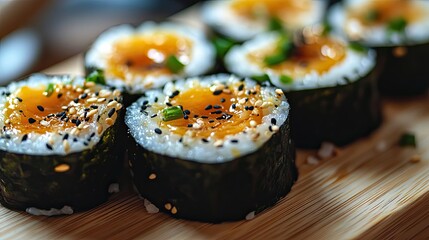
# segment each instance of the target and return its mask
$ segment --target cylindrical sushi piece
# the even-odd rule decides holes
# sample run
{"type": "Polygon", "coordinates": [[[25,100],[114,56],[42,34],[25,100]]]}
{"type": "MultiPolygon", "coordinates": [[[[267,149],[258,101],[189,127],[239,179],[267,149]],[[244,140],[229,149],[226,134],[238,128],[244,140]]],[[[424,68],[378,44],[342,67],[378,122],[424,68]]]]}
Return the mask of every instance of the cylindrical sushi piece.
{"type": "Polygon", "coordinates": [[[378,52],[379,58],[379,64],[384,66],[379,77],[379,88],[382,93],[388,95],[413,95],[427,92],[429,85],[428,70],[425,64],[429,58],[429,1],[411,0],[407,1],[395,0],[391,1],[383,0],[372,1],[368,0],[346,0],[341,4],[337,4],[332,7],[329,14],[329,22],[333,25],[334,29],[348,37],[350,40],[359,42],[366,46],[375,48],[378,52]]]}
{"type": "Polygon", "coordinates": [[[215,75],[202,78],[192,78],[167,84],[163,90],[150,91],[127,109],[125,119],[129,130],[131,142],[129,152],[130,165],[135,185],[142,196],[161,210],[175,217],[207,222],[219,222],[245,219],[246,215],[257,213],[274,204],[288,193],[297,178],[297,172],[295,164],[295,150],[290,137],[289,106],[281,90],[270,87],[263,87],[250,80],[243,80],[230,75],[215,75]]]}
{"type": "Polygon", "coordinates": [[[52,76],[36,74],[25,80],[11,83],[8,87],[0,88],[0,200],[2,205],[11,209],[22,210],[35,214],[70,214],[76,211],[84,210],[97,206],[108,199],[110,185],[116,183],[122,165],[117,152],[117,146],[115,142],[117,129],[116,119],[122,106],[120,91],[112,91],[107,88],[82,79],[68,76],[52,76]]]}
{"type": "Polygon", "coordinates": [[[269,81],[274,85],[284,90],[291,106],[291,123],[292,135],[298,147],[319,147],[324,140],[340,145],[345,145],[369,133],[379,125],[381,120],[381,111],[374,70],[376,56],[375,52],[354,44],[350,45],[340,38],[324,33],[324,28],[320,26],[310,26],[294,35],[276,32],[264,34],[231,49],[225,58],[226,67],[233,73],[243,77],[251,77],[260,81],[269,81]]]}
{"type": "Polygon", "coordinates": [[[166,22],[157,24],[153,22],[146,22],[136,28],[129,25],[121,25],[109,29],[100,35],[85,55],[85,69],[87,74],[91,74],[95,70],[102,70],[108,86],[112,86],[125,91],[124,98],[124,104],[127,105],[127,102],[134,101],[144,92],[149,89],[158,88],[163,86],[168,82],[177,78],[195,76],[203,74],[213,68],[215,63],[215,50],[201,30],[180,23],[166,22]]]}
{"type": "Polygon", "coordinates": [[[209,1],[203,5],[202,12],[203,20],[216,31],[222,35],[233,39],[240,42],[251,39],[261,33],[280,28],[293,29],[298,29],[305,26],[322,22],[326,7],[326,1],[318,0],[266,0],[262,1],[248,0],[229,0],[227,1],[209,1]]]}

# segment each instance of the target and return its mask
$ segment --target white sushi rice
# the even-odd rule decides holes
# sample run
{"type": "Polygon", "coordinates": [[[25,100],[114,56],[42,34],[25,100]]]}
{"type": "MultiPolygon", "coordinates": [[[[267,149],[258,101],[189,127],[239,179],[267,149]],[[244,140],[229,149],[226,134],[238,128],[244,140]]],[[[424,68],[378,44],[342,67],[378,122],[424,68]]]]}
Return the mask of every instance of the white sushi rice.
{"type": "MultiPolygon", "coordinates": [[[[272,125],[270,120],[274,117],[277,121],[276,125],[281,127],[288,117],[289,105],[283,95],[280,101],[274,88],[268,87],[262,87],[261,94],[263,101],[278,101],[278,107],[273,110],[262,118],[262,123],[256,126],[255,130],[260,136],[256,141],[252,140],[248,134],[241,132],[237,134],[226,136],[223,140],[223,147],[216,147],[213,140],[209,139],[210,143],[203,143],[200,138],[196,138],[188,135],[182,136],[169,132],[168,129],[161,128],[163,134],[158,134],[154,132],[154,128],[160,128],[159,124],[162,119],[157,109],[153,107],[155,97],[164,107],[166,102],[173,91],[178,90],[182,92],[195,87],[200,86],[209,88],[215,83],[223,83],[228,86],[231,85],[241,83],[239,78],[231,75],[222,74],[199,78],[190,78],[186,80],[180,80],[175,83],[168,83],[163,90],[154,90],[146,92],[146,96],[141,98],[129,107],[126,112],[125,121],[130,130],[132,137],[144,148],[152,152],[173,157],[199,162],[210,163],[217,163],[229,161],[241,156],[257,151],[261,146],[269,140],[274,133],[267,130],[272,125]],[[139,112],[144,101],[148,101],[152,107],[146,109],[148,116],[139,112]],[[230,141],[234,139],[240,142],[237,144],[230,141]],[[153,114],[159,114],[155,117],[151,118],[153,114]],[[178,140],[183,137],[182,143],[178,140]]],[[[250,88],[256,85],[255,81],[248,80],[243,81],[245,88],[250,88]]]]}
{"type": "MultiPolygon", "coordinates": [[[[105,130],[110,127],[105,121],[108,111],[107,104],[99,104],[98,111],[91,121],[85,122],[88,127],[81,130],[79,134],[75,135],[71,133],[71,129],[56,129],[43,133],[27,133],[28,139],[22,142],[23,134],[14,129],[10,129],[5,132],[4,130],[6,118],[4,112],[6,104],[10,97],[14,97],[14,93],[24,86],[34,87],[36,88],[42,86],[46,87],[49,83],[60,84],[66,84],[73,80],[73,85],[79,86],[83,86],[84,82],[84,78],[74,78],[67,76],[49,76],[41,74],[34,74],[27,81],[14,82],[6,87],[0,88],[0,120],[0,150],[21,154],[40,155],[66,155],[75,152],[80,152],[84,150],[93,148],[99,141],[105,130]],[[68,152],[64,147],[63,138],[67,132],[70,135],[69,148],[68,152]],[[100,135],[97,130],[98,124],[102,124],[103,130],[100,135]],[[51,144],[52,150],[48,150],[46,146],[47,142],[51,144]],[[95,135],[89,139],[89,137],[93,132],[95,135]],[[77,141],[73,141],[72,138],[77,138],[77,141]],[[5,93],[10,93],[9,98],[5,93]],[[96,120],[99,115],[100,117],[99,121],[96,120]],[[9,138],[4,137],[8,134],[9,138]],[[84,142],[88,143],[85,146],[84,142]]],[[[96,86],[90,89],[95,91],[103,88],[96,86]]]]}
{"type": "Polygon", "coordinates": [[[105,75],[106,81],[108,85],[123,89],[132,94],[136,94],[141,93],[148,89],[162,87],[167,82],[180,77],[197,76],[205,73],[215,66],[215,51],[213,47],[206,38],[203,32],[195,28],[182,24],[170,22],[166,22],[158,24],[154,22],[146,22],[136,28],[129,25],[120,25],[109,29],[100,35],[86,54],[85,57],[85,65],[95,67],[99,69],[107,69],[107,57],[112,53],[112,47],[116,41],[135,35],[144,34],[153,34],[159,32],[165,32],[170,33],[182,38],[189,39],[192,44],[191,55],[189,58],[189,63],[185,65],[182,73],[178,74],[148,75],[146,76],[128,77],[127,79],[120,79],[114,76],[105,75]]]}
{"type": "Polygon", "coordinates": [[[49,210],[40,209],[33,207],[27,208],[26,211],[29,214],[37,216],[47,216],[66,215],[70,215],[74,213],[73,209],[69,206],[64,206],[63,208],[59,209],[52,208],[49,210]]]}
{"type": "Polygon", "coordinates": [[[410,0],[409,3],[414,5],[421,10],[425,12],[420,20],[408,23],[404,33],[391,33],[387,28],[387,23],[382,25],[366,26],[355,21],[351,21],[348,17],[348,12],[352,9],[361,8],[374,0],[346,0],[343,4],[339,3],[332,6],[328,13],[328,21],[338,33],[359,41],[368,46],[373,47],[387,46],[410,45],[420,44],[429,42],[429,1],[417,0],[410,0]]]}
{"type": "MultiPolygon", "coordinates": [[[[268,31],[269,19],[265,18],[250,19],[238,15],[231,7],[233,1],[221,0],[214,1],[209,1],[202,6],[202,15],[204,22],[213,27],[222,34],[238,41],[243,41],[251,39],[261,33],[268,31]]],[[[302,12],[294,19],[294,23],[289,23],[286,27],[290,29],[295,29],[321,22],[325,13],[326,5],[326,1],[320,0],[312,0],[312,8],[307,12],[302,12]]]]}
{"type": "MultiPolygon", "coordinates": [[[[290,84],[285,84],[280,81],[281,74],[268,67],[262,66],[249,60],[247,56],[250,53],[266,49],[278,43],[280,35],[275,32],[271,32],[259,36],[247,42],[240,46],[236,46],[231,49],[225,57],[225,65],[229,71],[240,76],[246,77],[259,76],[267,74],[274,85],[287,91],[322,88],[323,87],[331,87],[339,85],[345,85],[358,80],[369,73],[374,67],[376,63],[376,51],[370,50],[366,53],[357,52],[347,48],[345,58],[340,62],[328,71],[322,74],[314,71],[304,76],[291,76],[294,81],[290,84]]],[[[343,40],[336,38],[337,40],[346,44],[343,40]]]]}

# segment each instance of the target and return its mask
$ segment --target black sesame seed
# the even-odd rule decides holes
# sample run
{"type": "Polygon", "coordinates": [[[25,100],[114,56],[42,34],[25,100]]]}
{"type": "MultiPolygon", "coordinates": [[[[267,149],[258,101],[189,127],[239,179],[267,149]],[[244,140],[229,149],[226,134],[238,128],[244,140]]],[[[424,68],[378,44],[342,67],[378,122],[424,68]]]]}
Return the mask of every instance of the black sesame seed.
{"type": "Polygon", "coordinates": [[[83,142],[84,145],[87,146],[90,144],[87,142],[83,142]]]}
{"type": "Polygon", "coordinates": [[[209,117],[207,116],[201,116],[201,118],[206,119],[209,117]]]}
{"type": "Polygon", "coordinates": [[[147,107],[148,106],[144,105],[142,106],[141,107],[142,112],[143,111],[147,109],[147,107]]]}
{"type": "Polygon", "coordinates": [[[271,118],[271,124],[276,125],[277,121],[275,118],[271,118]]]}
{"type": "Polygon", "coordinates": [[[28,139],[28,135],[26,134],[22,137],[21,141],[23,142],[27,140],[28,139]]]}
{"type": "Polygon", "coordinates": [[[87,117],[88,112],[85,111],[84,114],[83,118],[86,119],[87,117]]]}
{"type": "Polygon", "coordinates": [[[242,91],[244,89],[244,85],[242,84],[238,87],[238,91],[242,91]]]}
{"type": "Polygon", "coordinates": [[[155,103],[159,102],[158,101],[158,97],[155,97],[154,100],[155,103]]]}
{"type": "Polygon", "coordinates": [[[76,138],[74,138],[73,141],[76,142],[79,140],[76,138]]]}
{"type": "Polygon", "coordinates": [[[11,139],[11,136],[9,134],[5,134],[4,137],[7,139],[11,139]]]}
{"type": "Polygon", "coordinates": [[[63,93],[59,93],[57,96],[58,99],[62,97],[63,95],[63,93]]]}
{"type": "Polygon", "coordinates": [[[74,124],[76,124],[77,119],[73,119],[70,121],[74,124]]]}
{"type": "Polygon", "coordinates": [[[183,140],[182,136],[179,140],[179,141],[181,144],[183,140]]]}
{"type": "Polygon", "coordinates": [[[221,98],[220,101],[222,103],[224,103],[226,101],[225,98],[221,98]]]}
{"type": "Polygon", "coordinates": [[[249,108],[248,106],[245,106],[245,109],[246,111],[250,109],[249,108]]]}
{"type": "Polygon", "coordinates": [[[167,102],[166,101],[166,105],[170,107],[173,106],[171,103],[167,102]]]}
{"type": "Polygon", "coordinates": [[[36,122],[36,120],[32,118],[29,118],[28,121],[31,125],[32,124],[36,122]]]}
{"type": "Polygon", "coordinates": [[[67,114],[65,113],[67,112],[62,111],[64,112],[60,112],[56,114],[56,117],[61,117],[67,114]]]}
{"type": "Polygon", "coordinates": [[[184,115],[184,118],[185,120],[189,118],[189,116],[188,115],[184,115]]]}
{"type": "Polygon", "coordinates": [[[37,106],[37,107],[39,111],[43,112],[44,111],[44,107],[40,105],[37,106]]]}
{"type": "Polygon", "coordinates": [[[239,141],[235,139],[231,140],[231,143],[238,143],[239,141]]]}
{"type": "Polygon", "coordinates": [[[151,114],[151,118],[153,118],[157,116],[157,114],[153,114],[152,116],[151,114]]]}
{"type": "Polygon", "coordinates": [[[208,139],[202,138],[202,142],[204,143],[208,143],[210,141],[206,140],[208,139]]]}
{"type": "Polygon", "coordinates": [[[219,95],[224,91],[222,90],[217,90],[213,92],[213,95],[219,95]]]}
{"type": "Polygon", "coordinates": [[[49,150],[53,150],[52,146],[50,144],[46,144],[46,146],[49,150]]]}
{"type": "Polygon", "coordinates": [[[113,108],[109,110],[108,115],[109,118],[113,116],[116,110],[117,109],[113,108]]]}
{"type": "Polygon", "coordinates": [[[216,109],[221,109],[222,107],[218,105],[214,105],[213,108],[216,109]]]}
{"type": "Polygon", "coordinates": [[[254,106],[249,106],[248,108],[250,111],[254,110],[254,106]]]}
{"type": "Polygon", "coordinates": [[[156,128],[154,129],[155,133],[160,134],[162,134],[162,130],[158,128],[156,128]]]}
{"type": "Polygon", "coordinates": [[[81,123],[82,122],[78,119],[76,119],[76,124],[75,122],[76,126],[79,126],[81,123]]]}
{"type": "Polygon", "coordinates": [[[205,110],[209,110],[212,109],[212,105],[207,105],[205,108],[205,110]]]}
{"type": "Polygon", "coordinates": [[[187,127],[189,128],[193,127],[193,124],[188,124],[187,127]]]}
{"type": "Polygon", "coordinates": [[[194,115],[194,118],[198,118],[200,116],[198,115],[194,115]]]}
{"type": "Polygon", "coordinates": [[[94,105],[89,106],[93,109],[98,109],[98,106],[94,105]]]}
{"type": "Polygon", "coordinates": [[[269,129],[269,131],[272,132],[273,130],[272,131],[272,126],[270,124],[269,129]]]}
{"type": "Polygon", "coordinates": [[[183,114],[190,115],[191,112],[188,110],[186,110],[182,112],[185,113],[183,114]]]}
{"type": "Polygon", "coordinates": [[[143,105],[147,105],[149,102],[150,101],[146,100],[143,102],[143,105]]]}
{"type": "Polygon", "coordinates": [[[69,138],[69,134],[67,133],[66,133],[63,138],[63,140],[67,140],[69,138]]]}
{"type": "Polygon", "coordinates": [[[223,112],[220,110],[215,111],[211,112],[211,114],[220,114],[223,112]]]}
{"type": "Polygon", "coordinates": [[[234,105],[233,103],[231,107],[234,109],[236,109],[236,104],[234,102],[234,105]]]}
{"type": "Polygon", "coordinates": [[[80,97],[82,99],[83,99],[87,98],[88,94],[87,93],[83,93],[80,97]]]}
{"type": "Polygon", "coordinates": [[[20,102],[24,101],[20,98],[18,97],[17,97],[15,98],[20,102]]]}

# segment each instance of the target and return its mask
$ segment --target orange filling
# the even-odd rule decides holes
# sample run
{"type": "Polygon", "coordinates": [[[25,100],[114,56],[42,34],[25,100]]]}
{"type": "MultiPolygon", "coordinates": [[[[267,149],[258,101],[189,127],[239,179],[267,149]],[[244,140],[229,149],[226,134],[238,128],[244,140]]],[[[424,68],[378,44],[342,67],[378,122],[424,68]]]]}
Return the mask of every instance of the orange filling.
{"type": "Polygon", "coordinates": [[[64,91],[59,95],[55,92],[49,96],[44,96],[46,86],[42,86],[39,88],[31,88],[25,86],[18,90],[6,105],[6,109],[5,117],[11,121],[7,128],[14,129],[24,134],[33,132],[40,133],[44,133],[50,131],[54,131],[57,129],[64,129],[76,126],[69,121],[67,122],[63,121],[56,117],[47,118],[48,115],[53,114],[53,115],[64,112],[61,106],[67,106],[69,102],[78,97],[78,93],[71,91],[64,91]],[[49,123],[47,126],[39,123],[43,120],[49,123]]]}
{"type": "Polygon", "coordinates": [[[425,15],[424,11],[410,1],[404,0],[378,0],[376,1],[372,1],[364,6],[357,9],[350,10],[349,15],[349,19],[357,20],[362,24],[367,26],[374,25],[381,25],[386,23],[399,17],[403,18],[409,22],[416,21],[425,15]]]}
{"type": "Polygon", "coordinates": [[[239,91],[237,89],[230,92],[223,92],[218,95],[214,95],[210,89],[206,88],[194,88],[181,93],[170,102],[174,105],[181,105],[184,111],[190,111],[188,119],[179,119],[166,122],[162,122],[161,126],[167,127],[173,132],[180,135],[184,135],[189,130],[194,131],[196,137],[207,138],[212,137],[216,139],[222,139],[226,136],[236,134],[241,132],[251,125],[252,119],[257,124],[261,123],[263,115],[262,110],[258,107],[253,106],[250,102],[255,102],[260,99],[260,87],[259,86],[251,90],[258,93],[248,95],[242,94],[241,97],[237,96],[239,91]],[[248,98],[245,104],[239,104],[240,100],[248,98]],[[239,106],[234,109],[229,107],[235,103],[239,106]],[[194,128],[189,125],[196,125],[200,127],[194,128]]]}
{"type": "Polygon", "coordinates": [[[299,12],[306,11],[311,7],[311,1],[305,0],[266,0],[262,1],[258,0],[235,0],[232,4],[232,9],[241,15],[252,18],[252,17],[256,17],[262,13],[266,14],[270,16],[283,17],[282,15],[286,12],[291,14],[299,12]]]}
{"type": "Polygon", "coordinates": [[[168,57],[173,55],[179,59],[185,65],[189,62],[191,54],[192,42],[187,38],[164,32],[156,32],[156,33],[136,35],[121,39],[114,43],[111,54],[108,56],[106,73],[122,79],[128,79],[137,76],[171,74],[171,71],[166,67],[165,62],[168,57]]]}
{"type": "Polygon", "coordinates": [[[258,64],[262,67],[272,69],[278,73],[287,75],[292,77],[302,77],[314,71],[320,74],[322,74],[328,71],[339,62],[345,58],[346,52],[346,47],[342,44],[332,39],[319,36],[314,36],[306,39],[306,44],[298,46],[294,49],[292,55],[285,61],[273,66],[266,66],[264,60],[268,55],[276,54],[277,48],[275,45],[270,48],[263,51],[257,51],[249,53],[248,56],[249,60],[258,64]]]}

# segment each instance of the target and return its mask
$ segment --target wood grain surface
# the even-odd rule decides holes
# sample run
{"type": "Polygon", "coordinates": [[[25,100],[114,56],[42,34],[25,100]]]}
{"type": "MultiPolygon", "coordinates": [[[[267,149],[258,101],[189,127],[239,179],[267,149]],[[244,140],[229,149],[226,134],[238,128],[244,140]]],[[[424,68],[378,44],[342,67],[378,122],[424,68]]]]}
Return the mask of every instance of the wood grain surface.
{"type": "MultiPolygon", "coordinates": [[[[0,206],[0,239],[319,239],[429,239],[429,95],[419,97],[397,100],[389,99],[383,100],[384,121],[381,127],[370,136],[338,150],[336,156],[313,164],[307,162],[307,157],[316,155],[316,151],[298,150],[298,164],[300,175],[290,194],[273,207],[256,216],[253,220],[218,224],[210,224],[173,219],[163,214],[150,214],[146,212],[142,200],[133,192],[126,170],[121,183],[121,192],[112,196],[108,202],[92,210],[67,216],[53,217],[35,217],[22,212],[14,212],[0,206]],[[398,145],[398,140],[404,132],[413,132],[417,135],[418,148],[406,148],[398,145]],[[409,161],[415,155],[422,159],[417,162],[409,161]]],[[[46,70],[47,73],[82,73],[82,57],[80,55],[46,70]]]]}

